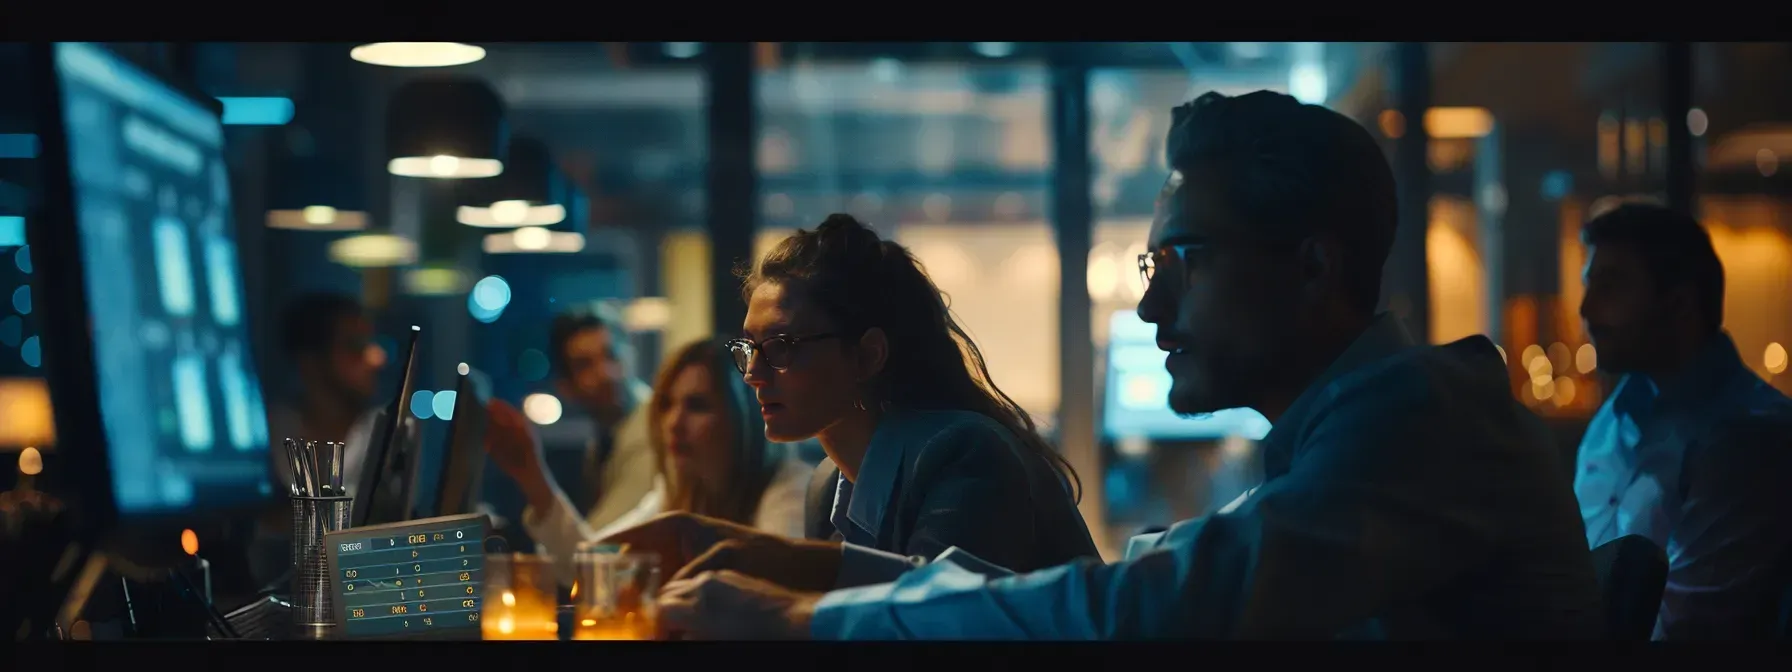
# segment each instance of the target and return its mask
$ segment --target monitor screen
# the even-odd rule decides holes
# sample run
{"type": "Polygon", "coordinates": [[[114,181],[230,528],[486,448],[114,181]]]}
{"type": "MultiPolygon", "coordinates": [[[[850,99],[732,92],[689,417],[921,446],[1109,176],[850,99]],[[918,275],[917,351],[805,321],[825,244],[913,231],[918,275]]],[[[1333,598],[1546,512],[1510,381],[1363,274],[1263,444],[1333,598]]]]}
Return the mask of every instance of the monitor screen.
{"type": "Polygon", "coordinates": [[[333,603],[342,638],[387,638],[411,636],[469,635],[478,638],[484,582],[484,540],[490,525],[485,515],[470,514],[350,529],[327,534],[324,541],[333,603]]]}
{"type": "Polygon", "coordinates": [[[54,71],[62,93],[61,108],[90,321],[99,407],[108,448],[114,498],[120,514],[129,516],[232,507],[270,496],[266,418],[247,333],[221,121],[215,113],[100,46],[88,43],[58,43],[54,48],[54,71]]]}
{"type": "Polygon", "coordinates": [[[1103,423],[1104,436],[1110,439],[1138,438],[1170,440],[1207,440],[1235,436],[1256,440],[1267,434],[1270,426],[1268,420],[1251,409],[1229,409],[1202,416],[1180,416],[1170,409],[1167,401],[1172,380],[1165,367],[1167,353],[1157,348],[1155,328],[1139,319],[1134,310],[1116,311],[1110,318],[1103,423]]]}

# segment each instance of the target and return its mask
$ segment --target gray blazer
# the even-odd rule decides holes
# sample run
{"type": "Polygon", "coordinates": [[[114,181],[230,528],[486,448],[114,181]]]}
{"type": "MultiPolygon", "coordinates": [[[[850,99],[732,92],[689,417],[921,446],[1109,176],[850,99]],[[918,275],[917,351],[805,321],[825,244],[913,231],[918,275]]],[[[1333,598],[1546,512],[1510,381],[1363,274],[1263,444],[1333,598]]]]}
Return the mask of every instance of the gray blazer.
{"type": "Polygon", "coordinates": [[[831,459],[823,459],[816,469],[807,493],[805,531],[810,539],[851,541],[883,551],[929,559],[954,546],[1005,568],[1024,572],[1058,565],[1080,558],[1099,558],[1099,554],[1068,488],[1044,457],[1027,450],[1011,433],[989,418],[965,411],[897,411],[885,416],[874,437],[849,504],[843,501],[837,516],[835,499],[842,477],[831,459]],[[848,536],[835,527],[835,519],[860,528],[848,536]]]}

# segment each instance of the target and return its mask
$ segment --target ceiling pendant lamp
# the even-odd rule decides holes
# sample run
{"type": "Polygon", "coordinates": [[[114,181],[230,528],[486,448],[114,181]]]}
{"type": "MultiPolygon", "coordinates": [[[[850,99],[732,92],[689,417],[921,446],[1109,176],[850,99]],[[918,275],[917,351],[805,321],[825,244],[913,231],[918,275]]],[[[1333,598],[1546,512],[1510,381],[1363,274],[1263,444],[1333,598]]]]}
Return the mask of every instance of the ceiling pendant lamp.
{"type": "Polygon", "coordinates": [[[350,56],[357,61],[379,66],[411,68],[430,67],[447,67],[468,64],[482,60],[487,53],[484,48],[469,44],[454,42],[378,42],[359,45],[351,49],[350,56]]]}
{"type": "Polygon", "coordinates": [[[562,221],[550,226],[526,226],[509,231],[489,234],[484,237],[482,245],[484,251],[489,254],[575,254],[583,251],[585,247],[585,231],[590,207],[585,195],[568,181],[563,197],[566,207],[566,215],[562,221]]]}
{"type": "Polygon", "coordinates": [[[469,288],[465,274],[451,265],[439,264],[432,264],[406,271],[401,279],[401,284],[406,294],[414,296],[453,296],[468,292],[469,288]]]}
{"type": "Polygon", "coordinates": [[[354,268],[379,268],[405,266],[416,263],[418,256],[418,246],[411,240],[401,236],[385,233],[368,233],[344,238],[332,242],[328,249],[329,258],[337,263],[354,268]]]}
{"type": "Polygon", "coordinates": [[[582,252],[585,244],[584,236],[578,233],[553,231],[543,227],[523,227],[510,232],[491,234],[487,235],[483,242],[483,250],[489,254],[566,254],[582,252]]]}
{"type": "Polygon", "coordinates": [[[502,176],[465,185],[462,199],[469,204],[457,207],[456,220],[465,225],[486,228],[514,228],[530,226],[552,226],[566,219],[567,180],[544,143],[532,138],[519,137],[512,139],[502,176]]]}
{"type": "Polygon", "coordinates": [[[322,232],[360,231],[370,227],[363,190],[354,178],[354,174],[318,157],[292,157],[274,165],[266,222],[268,228],[322,232]]]}
{"type": "Polygon", "coordinates": [[[492,89],[479,79],[463,77],[442,77],[410,81],[401,86],[388,104],[385,129],[389,172],[396,176],[444,179],[496,177],[504,172],[504,158],[508,152],[509,130],[502,101],[492,89]]]}

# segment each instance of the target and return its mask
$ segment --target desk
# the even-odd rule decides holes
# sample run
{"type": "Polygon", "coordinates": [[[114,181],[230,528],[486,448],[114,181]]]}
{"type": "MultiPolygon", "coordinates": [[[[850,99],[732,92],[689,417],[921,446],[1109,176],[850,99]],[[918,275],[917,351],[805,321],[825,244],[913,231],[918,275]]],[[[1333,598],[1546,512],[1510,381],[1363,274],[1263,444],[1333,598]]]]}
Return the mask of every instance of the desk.
{"type": "MultiPolygon", "coordinates": [[[[295,639],[297,634],[293,629],[292,608],[285,596],[267,596],[226,615],[226,619],[246,640],[287,641],[295,639]]],[[[557,611],[558,632],[560,641],[570,641],[574,626],[574,611],[572,605],[560,605],[557,611]]],[[[473,628],[467,637],[455,636],[451,633],[443,636],[452,639],[478,638],[479,631],[473,628]]],[[[224,636],[213,627],[207,626],[207,635],[216,639],[224,636]]]]}

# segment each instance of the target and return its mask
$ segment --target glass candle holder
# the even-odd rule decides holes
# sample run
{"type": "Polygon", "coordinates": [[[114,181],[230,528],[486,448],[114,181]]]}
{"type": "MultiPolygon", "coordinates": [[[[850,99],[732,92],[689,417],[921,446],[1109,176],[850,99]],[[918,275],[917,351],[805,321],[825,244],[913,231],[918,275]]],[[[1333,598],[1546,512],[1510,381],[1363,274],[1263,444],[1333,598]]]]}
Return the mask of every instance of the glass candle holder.
{"type": "Polygon", "coordinates": [[[656,616],[655,601],[660,584],[659,558],[652,554],[619,552],[609,549],[587,549],[575,554],[574,561],[576,582],[573,588],[574,624],[573,640],[651,640],[656,638],[656,616]]]}
{"type": "Polygon", "coordinates": [[[558,639],[556,600],[556,585],[551,565],[547,559],[533,554],[491,554],[486,557],[484,597],[481,612],[482,635],[484,640],[533,641],[558,639]]]}

